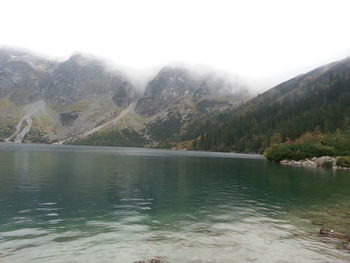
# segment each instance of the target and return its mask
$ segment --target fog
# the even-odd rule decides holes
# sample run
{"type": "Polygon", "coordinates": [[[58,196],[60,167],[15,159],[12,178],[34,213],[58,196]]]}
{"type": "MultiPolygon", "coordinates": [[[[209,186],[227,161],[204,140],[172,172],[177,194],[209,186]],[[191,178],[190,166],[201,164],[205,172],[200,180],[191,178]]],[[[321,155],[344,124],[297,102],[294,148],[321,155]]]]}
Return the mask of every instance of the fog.
{"type": "Polygon", "coordinates": [[[130,0],[126,1],[90,0],[53,0],[49,1],[41,0],[12,0],[2,2],[0,21],[1,36],[0,46],[10,46],[27,49],[54,59],[63,60],[75,52],[81,52],[104,58],[111,66],[121,68],[128,73],[136,86],[141,87],[163,66],[176,61],[199,68],[198,64],[242,79],[258,92],[265,90],[283,81],[321,65],[350,56],[350,34],[348,34],[350,1],[346,0],[215,0],[179,0],[175,1],[165,0],[130,0]]]}

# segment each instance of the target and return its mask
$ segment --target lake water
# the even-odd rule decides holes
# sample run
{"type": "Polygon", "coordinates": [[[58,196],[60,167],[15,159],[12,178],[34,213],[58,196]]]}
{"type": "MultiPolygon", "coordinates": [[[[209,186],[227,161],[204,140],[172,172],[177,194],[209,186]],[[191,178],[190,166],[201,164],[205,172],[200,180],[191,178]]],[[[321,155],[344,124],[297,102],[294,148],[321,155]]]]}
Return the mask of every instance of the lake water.
{"type": "Polygon", "coordinates": [[[0,262],[109,262],[130,263],[152,256],[165,256],[172,262],[210,262],[221,263],[246,262],[350,262],[350,254],[342,249],[342,243],[318,236],[319,229],[323,227],[331,228],[343,233],[350,233],[350,172],[327,169],[311,169],[279,166],[268,162],[260,156],[250,155],[192,152],[129,148],[45,145],[0,144],[0,262]]]}

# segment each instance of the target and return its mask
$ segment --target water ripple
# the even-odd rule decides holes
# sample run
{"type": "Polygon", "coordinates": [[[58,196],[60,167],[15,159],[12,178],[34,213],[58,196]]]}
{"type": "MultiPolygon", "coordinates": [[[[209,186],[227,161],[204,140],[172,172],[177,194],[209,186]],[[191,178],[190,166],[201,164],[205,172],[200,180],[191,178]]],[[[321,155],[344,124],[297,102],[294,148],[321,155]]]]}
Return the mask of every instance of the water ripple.
{"type": "Polygon", "coordinates": [[[271,165],[258,156],[244,155],[165,151],[161,150],[97,147],[51,146],[7,146],[0,151],[7,154],[0,155],[1,170],[0,201],[0,262],[104,262],[131,263],[149,256],[167,256],[171,262],[195,263],[202,262],[218,262],[222,263],[245,262],[350,262],[350,256],[341,249],[342,244],[333,240],[319,238],[317,233],[320,227],[331,227],[343,233],[349,230],[350,192],[350,177],[337,172],[322,171],[322,178],[318,171],[287,168],[271,165]]]}

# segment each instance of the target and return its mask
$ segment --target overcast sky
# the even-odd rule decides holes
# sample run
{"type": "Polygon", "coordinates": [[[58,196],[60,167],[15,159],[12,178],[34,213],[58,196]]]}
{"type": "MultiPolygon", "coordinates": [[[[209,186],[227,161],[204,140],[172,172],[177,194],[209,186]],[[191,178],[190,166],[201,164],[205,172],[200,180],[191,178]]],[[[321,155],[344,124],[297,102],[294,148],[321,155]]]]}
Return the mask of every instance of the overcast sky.
{"type": "Polygon", "coordinates": [[[175,61],[205,65],[252,78],[262,85],[274,85],[281,81],[319,65],[345,57],[350,56],[350,0],[197,0],[134,0],[116,1],[98,0],[94,1],[82,0],[6,0],[1,2],[0,29],[0,45],[12,46],[24,48],[54,57],[67,57],[76,50],[108,58],[117,64],[136,69],[145,69],[175,61]]]}

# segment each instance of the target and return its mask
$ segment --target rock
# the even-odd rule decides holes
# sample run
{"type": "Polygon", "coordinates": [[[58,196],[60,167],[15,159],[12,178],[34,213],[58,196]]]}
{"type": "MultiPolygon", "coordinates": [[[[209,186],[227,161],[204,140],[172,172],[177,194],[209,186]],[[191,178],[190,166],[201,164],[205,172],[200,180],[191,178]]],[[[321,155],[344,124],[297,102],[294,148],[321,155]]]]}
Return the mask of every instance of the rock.
{"type": "Polygon", "coordinates": [[[166,258],[162,257],[151,257],[140,261],[136,261],[133,263],[170,263],[166,258]]]}
{"type": "Polygon", "coordinates": [[[313,158],[313,160],[317,165],[318,166],[327,166],[331,167],[335,165],[337,160],[336,158],[328,156],[324,156],[317,158],[313,158]]]}

